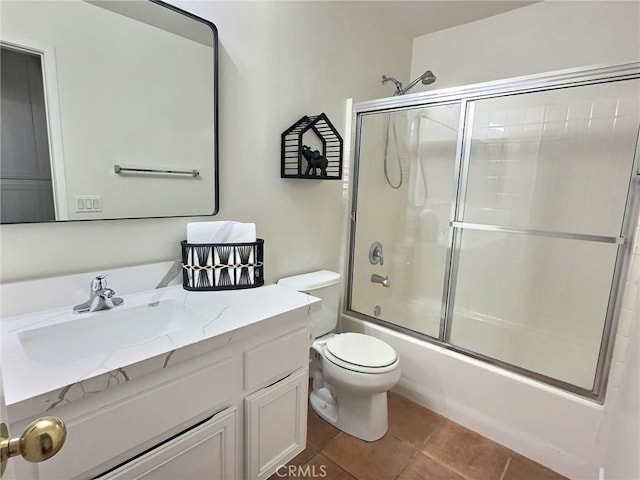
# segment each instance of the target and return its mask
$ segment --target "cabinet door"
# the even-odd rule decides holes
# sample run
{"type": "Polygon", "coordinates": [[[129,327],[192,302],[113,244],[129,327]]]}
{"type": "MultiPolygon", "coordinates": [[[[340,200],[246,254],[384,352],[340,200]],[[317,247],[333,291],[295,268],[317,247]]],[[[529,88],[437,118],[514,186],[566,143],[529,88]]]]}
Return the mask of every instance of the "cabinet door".
{"type": "Polygon", "coordinates": [[[303,450],[306,444],[308,368],[298,370],[278,382],[256,392],[245,399],[246,435],[246,471],[249,479],[266,479],[275,472],[277,468],[285,464],[303,450]]]}
{"type": "Polygon", "coordinates": [[[227,480],[236,478],[236,411],[234,407],[219,413],[204,423],[185,432],[99,478],[101,480],[133,480],[142,479],[165,480],[187,479],[192,480],[227,480]]]}

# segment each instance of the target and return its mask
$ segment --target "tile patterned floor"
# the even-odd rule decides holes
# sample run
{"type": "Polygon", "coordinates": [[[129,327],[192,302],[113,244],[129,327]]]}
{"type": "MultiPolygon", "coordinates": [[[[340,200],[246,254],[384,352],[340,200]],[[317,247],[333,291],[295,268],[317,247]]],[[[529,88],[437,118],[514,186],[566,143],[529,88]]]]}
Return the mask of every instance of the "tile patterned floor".
{"type": "Polygon", "coordinates": [[[287,479],[291,480],[319,478],[326,480],[560,480],[564,477],[484,437],[422,407],[391,391],[388,396],[389,418],[389,430],[383,438],[375,442],[365,442],[345,434],[323,420],[310,407],[308,417],[307,448],[289,463],[303,468],[296,469],[281,469],[268,480],[287,479]],[[298,474],[290,477],[283,476],[287,470],[298,474]]]}

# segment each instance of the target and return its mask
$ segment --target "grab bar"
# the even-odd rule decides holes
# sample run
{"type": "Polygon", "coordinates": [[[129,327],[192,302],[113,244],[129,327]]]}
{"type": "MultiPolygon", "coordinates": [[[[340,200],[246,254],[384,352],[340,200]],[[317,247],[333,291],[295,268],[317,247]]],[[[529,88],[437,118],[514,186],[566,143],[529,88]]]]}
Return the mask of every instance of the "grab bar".
{"type": "Polygon", "coordinates": [[[199,176],[201,173],[197,170],[184,171],[178,170],[171,170],[139,168],[127,167],[123,167],[115,163],[114,168],[114,172],[117,174],[128,171],[130,172],[147,173],[175,174],[179,174],[188,175],[195,177],[199,176]]]}

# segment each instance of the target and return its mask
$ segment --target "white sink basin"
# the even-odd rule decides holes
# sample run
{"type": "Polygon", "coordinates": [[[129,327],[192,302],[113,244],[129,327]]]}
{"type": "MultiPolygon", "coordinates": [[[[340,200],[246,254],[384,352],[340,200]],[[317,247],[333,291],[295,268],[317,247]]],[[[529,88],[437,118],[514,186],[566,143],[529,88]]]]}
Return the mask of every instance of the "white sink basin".
{"type": "Polygon", "coordinates": [[[145,305],[128,308],[124,306],[88,314],[69,314],[77,317],[72,320],[48,326],[26,330],[18,334],[22,346],[29,359],[56,364],[63,364],[149,342],[162,336],[188,328],[201,327],[209,321],[207,317],[173,300],[163,300],[153,306],[145,305]]]}

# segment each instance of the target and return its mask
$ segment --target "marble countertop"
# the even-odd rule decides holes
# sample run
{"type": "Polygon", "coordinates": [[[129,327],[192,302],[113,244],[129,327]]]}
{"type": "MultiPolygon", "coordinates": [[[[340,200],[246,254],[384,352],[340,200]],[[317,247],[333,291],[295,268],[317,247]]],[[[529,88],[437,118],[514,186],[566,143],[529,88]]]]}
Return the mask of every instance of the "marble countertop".
{"type": "Polygon", "coordinates": [[[308,313],[320,308],[320,299],[275,284],[252,289],[209,292],[189,292],[178,286],[123,295],[126,303],[110,310],[82,314],[72,313],[72,306],[9,317],[2,319],[1,354],[6,402],[10,406],[39,398],[43,411],[53,409],[58,403],[72,401],[71,397],[102,389],[114,382],[129,381],[134,374],[138,376],[166,365],[170,356],[179,349],[210,339],[227,336],[225,342],[231,341],[231,335],[240,329],[280,315],[308,313]],[[154,315],[159,315],[164,319],[156,324],[154,315]],[[123,369],[134,366],[128,373],[123,369]]]}

